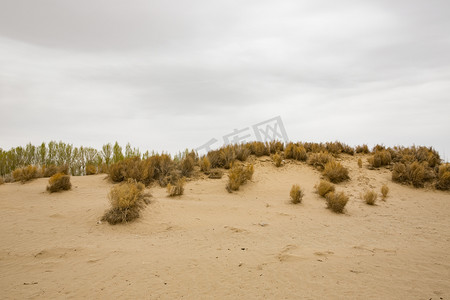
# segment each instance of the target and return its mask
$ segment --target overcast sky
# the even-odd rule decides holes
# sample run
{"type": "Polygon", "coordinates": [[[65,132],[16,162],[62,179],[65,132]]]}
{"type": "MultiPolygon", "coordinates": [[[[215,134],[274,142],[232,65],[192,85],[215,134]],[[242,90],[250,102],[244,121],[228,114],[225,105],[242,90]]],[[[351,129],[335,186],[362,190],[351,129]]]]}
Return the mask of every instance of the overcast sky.
{"type": "Polygon", "coordinates": [[[450,0],[302,1],[212,1],[90,0],[86,1],[40,0],[0,0],[0,148],[7,149],[14,146],[59,140],[79,145],[99,147],[105,143],[118,140],[123,146],[128,142],[144,150],[168,151],[173,152],[187,148],[195,148],[215,137],[218,141],[215,146],[221,146],[223,136],[237,129],[243,129],[276,116],[280,116],[290,140],[321,142],[339,140],[349,144],[422,145],[433,146],[449,159],[450,149],[450,0]]]}

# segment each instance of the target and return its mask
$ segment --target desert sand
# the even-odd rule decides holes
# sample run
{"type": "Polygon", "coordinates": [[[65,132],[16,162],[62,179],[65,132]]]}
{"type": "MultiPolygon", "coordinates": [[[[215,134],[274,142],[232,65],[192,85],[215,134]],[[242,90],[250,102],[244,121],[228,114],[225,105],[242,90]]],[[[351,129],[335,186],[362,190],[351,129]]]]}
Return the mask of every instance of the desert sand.
{"type": "Polygon", "coordinates": [[[200,179],[189,181],[182,196],[169,199],[164,188],[153,186],[147,189],[152,195],[151,202],[142,212],[141,218],[128,224],[114,226],[98,222],[109,205],[107,194],[112,185],[104,174],[72,178],[72,191],[50,194],[45,191],[48,179],[42,178],[25,184],[9,183],[0,186],[0,290],[4,299],[209,299],[450,299],[450,192],[415,188],[391,182],[391,172],[387,169],[373,170],[357,167],[357,156],[342,156],[342,163],[349,168],[351,180],[337,185],[337,190],[347,192],[350,198],[344,214],[336,214],[326,208],[325,200],[314,192],[314,186],[321,178],[320,172],[302,162],[290,161],[280,168],[276,168],[268,157],[255,159],[255,172],[252,180],[231,195],[225,189],[227,175],[220,179],[200,179]],[[385,202],[379,197],[376,206],[370,206],[362,201],[359,194],[369,187],[379,192],[383,183],[388,183],[390,193],[385,202]],[[289,200],[289,192],[292,184],[299,184],[305,192],[302,204],[293,205],[289,200]]]}

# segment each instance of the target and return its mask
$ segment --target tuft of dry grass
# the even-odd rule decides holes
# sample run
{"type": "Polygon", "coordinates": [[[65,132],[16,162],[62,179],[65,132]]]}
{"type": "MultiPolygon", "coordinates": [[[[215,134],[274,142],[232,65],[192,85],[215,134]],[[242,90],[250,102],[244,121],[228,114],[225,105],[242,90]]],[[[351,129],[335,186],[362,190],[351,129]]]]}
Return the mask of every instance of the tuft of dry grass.
{"type": "Polygon", "coordinates": [[[140,211],[147,202],[146,197],[148,196],[143,193],[145,187],[143,183],[139,183],[132,179],[128,179],[128,181],[119,184],[112,187],[108,195],[109,200],[112,208],[106,212],[102,218],[102,221],[106,221],[110,224],[126,223],[132,221],[140,216],[140,211]]]}
{"type": "Polygon", "coordinates": [[[222,153],[221,155],[221,150],[213,150],[208,152],[207,157],[209,160],[211,164],[211,168],[223,168],[225,165],[226,163],[222,153]]]}
{"type": "Polygon", "coordinates": [[[389,188],[386,184],[382,184],[384,185],[381,188],[381,192],[383,200],[385,200],[386,199],[389,192],[389,188]]]}
{"type": "Polygon", "coordinates": [[[94,165],[88,164],[86,166],[86,175],[92,175],[97,174],[97,169],[94,165]]]}
{"type": "Polygon", "coordinates": [[[357,164],[358,162],[358,167],[361,168],[362,168],[363,165],[362,160],[363,159],[359,158],[357,164]]]}
{"type": "Polygon", "coordinates": [[[284,151],[286,159],[293,159],[301,161],[306,161],[307,159],[307,152],[304,146],[299,146],[293,143],[288,143],[284,151]]]}
{"type": "Polygon", "coordinates": [[[391,164],[392,159],[391,154],[388,150],[378,150],[376,151],[375,151],[374,155],[368,159],[369,164],[374,168],[379,168],[377,167],[385,166],[391,164]]]}
{"type": "Polygon", "coordinates": [[[302,202],[302,197],[303,199],[304,194],[302,190],[299,185],[293,185],[290,191],[290,195],[291,201],[293,204],[297,204],[302,202]]]}
{"type": "Polygon", "coordinates": [[[313,166],[318,169],[323,169],[328,162],[333,161],[335,160],[333,156],[327,152],[322,152],[324,151],[317,153],[311,153],[309,157],[307,163],[313,166]]]}
{"type": "Polygon", "coordinates": [[[179,179],[172,185],[170,182],[167,186],[167,192],[170,197],[179,196],[183,194],[184,192],[185,178],[181,178],[179,179]]]}
{"type": "Polygon", "coordinates": [[[237,161],[238,160],[242,162],[246,161],[249,156],[251,153],[250,149],[244,145],[240,144],[242,145],[236,145],[234,149],[235,151],[237,161]]]}
{"type": "Polygon", "coordinates": [[[272,158],[273,161],[276,167],[280,167],[282,164],[282,157],[277,153],[273,155],[272,158]]]}
{"type": "Polygon", "coordinates": [[[208,177],[212,179],[221,179],[223,175],[223,171],[220,169],[211,169],[210,173],[209,171],[209,175],[208,177]]]}
{"type": "Polygon", "coordinates": [[[368,190],[363,196],[364,201],[369,205],[374,205],[377,199],[377,193],[373,190],[368,190]]]}
{"type": "Polygon", "coordinates": [[[337,213],[343,213],[343,211],[349,199],[347,195],[343,192],[338,192],[340,193],[335,192],[331,192],[327,194],[326,193],[327,208],[328,208],[337,213]]]}
{"type": "Polygon", "coordinates": [[[367,145],[365,144],[361,145],[356,146],[355,152],[357,153],[361,153],[366,154],[370,153],[370,151],[367,145]]]}
{"type": "Polygon", "coordinates": [[[341,163],[337,162],[334,160],[327,162],[323,171],[323,175],[328,178],[331,182],[335,183],[339,183],[343,181],[347,180],[350,178],[348,174],[348,169],[344,167],[341,163]]]}
{"type": "Polygon", "coordinates": [[[437,178],[437,182],[435,186],[437,189],[444,190],[450,190],[450,164],[447,163],[440,166],[439,169],[437,178]]]}
{"type": "Polygon", "coordinates": [[[194,171],[195,161],[193,157],[189,155],[188,155],[181,161],[180,166],[181,173],[183,176],[190,177],[193,171],[194,171]]]}
{"type": "Polygon", "coordinates": [[[5,181],[3,177],[1,175],[0,177],[0,185],[4,184],[5,181]]]}
{"type": "Polygon", "coordinates": [[[203,172],[209,172],[211,167],[211,164],[208,158],[208,157],[205,156],[201,158],[199,163],[200,167],[200,170],[203,172]]]}
{"type": "Polygon", "coordinates": [[[33,179],[40,177],[40,174],[36,166],[29,165],[29,166],[22,168],[17,169],[12,172],[12,175],[14,179],[14,181],[20,181],[24,183],[33,179]]]}
{"type": "Polygon", "coordinates": [[[325,197],[328,193],[336,191],[335,190],[335,186],[331,183],[325,180],[321,180],[315,187],[317,192],[321,197],[325,197]]]}
{"type": "Polygon", "coordinates": [[[237,164],[235,164],[230,170],[228,177],[229,177],[228,182],[226,186],[227,191],[230,192],[239,190],[239,187],[244,184],[249,180],[251,180],[252,177],[254,172],[254,168],[252,164],[248,165],[244,167],[244,166],[237,164]]]}
{"type": "Polygon", "coordinates": [[[266,155],[270,155],[269,146],[262,142],[253,142],[246,145],[249,145],[250,153],[258,157],[266,155]]]}
{"type": "Polygon", "coordinates": [[[49,184],[46,188],[48,192],[52,193],[57,192],[59,191],[70,190],[71,187],[70,176],[63,173],[57,173],[49,178],[49,184]]]}

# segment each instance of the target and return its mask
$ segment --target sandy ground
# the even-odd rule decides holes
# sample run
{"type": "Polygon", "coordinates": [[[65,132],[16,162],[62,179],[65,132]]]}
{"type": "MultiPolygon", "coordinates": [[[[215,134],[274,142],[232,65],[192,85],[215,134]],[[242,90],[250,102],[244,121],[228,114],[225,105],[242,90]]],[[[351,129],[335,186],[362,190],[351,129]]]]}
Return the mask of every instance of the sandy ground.
{"type": "Polygon", "coordinates": [[[231,195],[225,190],[226,176],[221,179],[207,179],[188,182],[184,196],[168,199],[165,189],[151,186],[152,202],[144,210],[140,219],[128,225],[96,224],[109,205],[106,195],[112,184],[105,180],[105,175],[72,178],[73,187],[71,191],[49,195],[45,190],[47,179],[40,179],[24,184],[16,183],[0,185],[0,290],[2,299],[44,298],[131,299],[338,299],[450,299],[450,193],[409,187],[391,183],[389,170],[358,169],[357,157],[346,157],[342,161],[350,169],[351,181],[337,185],[337,189],[346,191],[351,197],[344,215],[338,215],[326,209],[325,201],[314,193],[314,185],[320,180],[320,173],[303,163],[292,161],[277,170],[267,157],[257,160],[253,180],[231,195]],[[374,188],[379,192],[382,183],[387,183],[391,191],[386,201],[378,201],[376,206],[368,206],[358,197],[365,188],[374,188]],[[289,190],[293,184],[299,184],[305,191],[302,205],[289,204],[289,190]]]}

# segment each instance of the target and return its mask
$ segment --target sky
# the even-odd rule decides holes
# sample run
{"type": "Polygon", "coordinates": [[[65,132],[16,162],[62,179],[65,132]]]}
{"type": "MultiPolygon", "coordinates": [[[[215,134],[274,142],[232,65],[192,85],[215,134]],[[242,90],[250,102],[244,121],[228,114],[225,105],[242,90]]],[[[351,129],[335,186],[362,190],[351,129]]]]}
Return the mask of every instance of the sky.
{"type": "Polygon", "coordinates": [[[115,141],[148,150],[176,152],[187,148],[194,149],[213,139],[218,140],[212,147],[222,147],[224,135],[246,129],[249,134],[254,125],[279,116],[289,139],[293,141],[325,142],[338,140],[351,145],[368,144],[434,146],[447,161],[450,153],[450,0],[352,1],[348,0],[286,1],[251,0],[247,1],[101,0],[0,0],[0,147],[5,149],[29,143],[37,144],[53,140],[99,148],[106,143],[115,141]]]}

